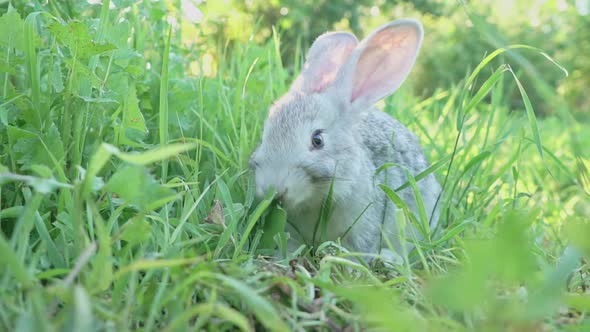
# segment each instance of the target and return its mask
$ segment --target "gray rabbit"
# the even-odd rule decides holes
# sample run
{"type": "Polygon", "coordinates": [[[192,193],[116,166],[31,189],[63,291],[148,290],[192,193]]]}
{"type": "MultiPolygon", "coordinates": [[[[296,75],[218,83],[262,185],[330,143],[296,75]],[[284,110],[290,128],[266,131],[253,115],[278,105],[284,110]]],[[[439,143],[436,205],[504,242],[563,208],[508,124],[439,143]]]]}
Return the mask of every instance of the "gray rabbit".
{"type": "MultiPolygon", "coordinates": [[[[341,240],[345,247],[355,252],[398,256],[389,251],[386,246],[380,247],[382,233],[386,236],[399,255],[402,246],[397,235],[395,207],[378,185],[382,183],[393,189],[406,183],[405,169],[415,175],[429,167],[416,136],[400,123],[385,113],[374,108],[376,102],[392,94],[404,81],[414,64],[422,41],[423,29],[419,21],[411,19],[400,19],[382,26],[359,43],[353,34],[342,32],[331,32],[318,37],[310,48],[305,65],[288,92],[272,106],[263,129],[262,142],[250,158],[250,166],[254,171],[258,196],[264,194],[273,187],[288,216],[291,237],[300,242],[311,243],[322,206],[329,194],[332,185],[332,209],[326,229],[327,240],[341,240]],[[387,163],[401,164],[377,172],[378,168],[387,163]]],[[[431,174],[417,183],[431,227],[436,225],[438,217],[434,204],[442,188],[431,174]]],[[[418,215],[418,206],[412,190],[409,186],[398,193],[414,214],[418,215]]],[[[417,228],[409,226],[407,237],[418,236],[417,228]]]]}

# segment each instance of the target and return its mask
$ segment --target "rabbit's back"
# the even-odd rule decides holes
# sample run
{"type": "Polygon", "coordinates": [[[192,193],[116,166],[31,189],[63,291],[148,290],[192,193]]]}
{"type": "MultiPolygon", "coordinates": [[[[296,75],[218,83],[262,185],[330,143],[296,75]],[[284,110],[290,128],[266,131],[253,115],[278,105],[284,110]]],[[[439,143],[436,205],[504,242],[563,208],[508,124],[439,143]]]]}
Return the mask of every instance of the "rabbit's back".
{"type": "MultiPolygon", "coordinates": [[[[406,172],[401,168],[406,168],[414,177],[430,166],[425,156],[418,139],[408,128],[384,112],[375,109],[371,109],[363,114],[363,120],[360,124],[359,132],[363,144],[374,165],[376,171],[382,166],[389,163],[397,164],[402,166],[391,165],[380,171],[374,178],[375,186],[382,183],[394,190],[407,182],[406,172]]],[[[441,190],[435,176],[431,174],[417,183],[420,191],[428,217],[433,217],[430,221],[433,228],[438,220],[438,213],[432,213],[441,190]]],[[[398,193],[412,211],[418,216],[416,200],[410,186],[398,193]]],[[[392,208],[385,208],[386,218],[391,219],[392,208]]],[[[394,206],[382,193],[384,205],[394,206]]],[[[377,187],[378,192],[382,190],[377,187]]]]}

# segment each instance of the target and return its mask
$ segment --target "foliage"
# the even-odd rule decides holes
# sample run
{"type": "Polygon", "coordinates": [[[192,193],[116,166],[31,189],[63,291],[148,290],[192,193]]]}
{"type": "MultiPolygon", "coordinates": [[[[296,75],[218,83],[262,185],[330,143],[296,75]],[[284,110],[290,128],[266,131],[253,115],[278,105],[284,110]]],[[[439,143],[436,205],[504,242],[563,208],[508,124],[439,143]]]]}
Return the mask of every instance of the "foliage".
{"type": "MultiPolygon", "coordinates": [[[[298,65],[285,69],[281,55],[294,46],[280,42],[280,34],[254,40],[228,42],[216,32],[214,1],[201,4],[205,16],[200,23],[188,22],[183,1],[139,2],[120,0],[94,5],[78,1],[30,1],[0,2],[0,296],[0,329],[21,331],[146,330],[359,330],[367,328],[413,331],[435,330],[586,330],[590,325],[589,262],[590,167],[589,124],[572,118],[566,106],[538,120],[528,96],[539,87],[520,83],[519,71],[502,63],[513,59],[498,51],[486,57],[482,48],[472,54],[483,62],[457,64],[461,77],[449,76],[453,87],[439,86],[430,97],[418,97],[414,92],[422,78],[415,76],[395,96],[386,100],[383,108],[418,134],[445,190],[441,201],[441,226],[432,240],[419,242],[407,261],[397,264],[375,260],[368,264],[335,241],[287,253],[284,211],[272,206],[272,196],[256,201],[246,162],[259,137],[268,105],[286,90],[298,65]],[[261,256],[278,248],[280,257],[261,256]],[[523,102],[514,104],[514,94],[523,102]]],[[[555,65],[530,47],[520,47],[525,60],[540,58],[547,67],[555,65]]],[[[575,78],[564,80],[563,96],[568,94],[575,78]]],[[[550,79],[543,75],[534,78],[551,88],[550,79]]],[[[400,220],[415,221],[400,210],[400,220]]]]}
{"type": "MultiPolygon", "coordinates": [[[[568,108],[577,116],[587,116],[584,112],[589,106],[584,89],[590,83],[587,75],[582,74],[590,71],[590,61],[580,54],[587,54],[590,47],[590,11],[584,1],[568,2],[560,0],[516,2],[509,0],[494,1],[488,0],[475,2],[422,0],[418,1],[372,0],[353,1],[297,0],[279,1],[252,0],[246,1],[207,2],[203,11],[205,16],[211,20],[208,25],[217,34],[232,40],[266,40],[271,37],[273,25],[281,34],[283,63],[296,68],[301,46],[306,49],[317,36],[326,31],[335,29],[352,31],[358,36],[364,36],[375,26],[396,18],[409,16],[422,18],[426,29],[426,45],[418,62],[418,77],[415,89],[421,95],[430,96],[436,94],[438,89],[448,89],[464,77],[466,69],[473,69],[485,55],[499,48],[514,44],[529,44],[544,50],[567,68],[571,76],[566,80],[563,72],[547,64],[542,56],[518,52],[508,53],[493,64],[509,63],[515,70],[523,73],[522,80],[524,85],[531,90],[531,99],[539,114],[555,113],[557,108],[568,108]]],[[[523,106],[518,93],[514,94],[514,85],[506,83],[505,88],[511,103],[515,107],[523,106]]]]}

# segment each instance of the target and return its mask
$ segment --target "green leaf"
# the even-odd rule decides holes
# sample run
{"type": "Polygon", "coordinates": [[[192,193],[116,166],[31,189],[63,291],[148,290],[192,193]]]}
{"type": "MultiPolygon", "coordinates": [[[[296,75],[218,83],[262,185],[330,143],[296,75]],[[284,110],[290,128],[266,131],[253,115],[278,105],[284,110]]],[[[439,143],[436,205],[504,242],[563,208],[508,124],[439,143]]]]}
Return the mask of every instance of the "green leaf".
{"type": "Polygon", "coordinates": [[[56,125],[52,123],[47,132],[43,135],[39,135],[35,133],[15,127],[9,126],[8,131],[11,141],[15,143],[12,148],[18,163],[23,165],[26,170],[35,164],[44,165],[52,169],[55,167],[62,168],[64,161],[64,148],[61,137],[56,125]]]}
{"type": "Polygon", "coordinates": [[[83,188],[83,193],[86,194],[92,190],[92,185],[95,181],[95,178],[103,167],[110,159],[113,154],[122,160],[135,165],[145,165],[178,155],[179,154],[194,148],[198,145],[194,143],[182,144],[171,144],[166,146],[160,147],[141,153],[128,153],[122,152],[116,147],[110,144],[103,143],[98,150],[92,157],[89,164],[83,188]]]}
{"type": "Polygon", "coordinates": [[[148,151],[140,153],[128,153],[117,151],[116,155],[121,159],[129,163],[140,165],[145,165],[150,164],[157,161],[161,161],[172,157],[192,149],[196,148],[197,144],[195,143],[176,143],[158,147],[148,151]]]}
{"type": "Polygon", "coordinates": [[[491,279],[508,286],[520,285],[524,280],[531,279],[536,270],[535,265],[535,258],[531,252],[532,242],[528,232],[530,225],[537,217],[537,211],[517,210],[512,209],[504,211],[503,218],[499,224],[497,236],[491,239],[484,239],[478,238],[466,240],[465,251],[468,258],[460,268],[441,278],[431,280],[428,292],[434,303],[443,305],[452,310],[473,312],[471,311],[494,305],[494,289],[490,283],[491,279]]]}
{"type": "Polygon", "coordinates": [[[525,106],[525,109],[530,128],[533,135],[533,139],[536,146],[539,154],[542,160],[544,161],[544,156],[543,147],[534,110],[530,100],[523,86],[515,73],[511,71],[520,93],[525,106]]]}
{"type": "Polygon", "coordinates": [[[88,168],[84,178],[84,183],[82,192],[84,196],[89,193],[93,189],[93,185],[95,181],[96,177],[100,171],[104,166],[110,159],[113,153],[117,153],[118,149],[111,145],[103,143],[99,148],[98,151],[93,154],[90,160],[88,168]]]}
{"type": "Polygon", "coordinates": [[[144,167],[136,165],[129,165],[118,170],[109,180],[105,188],[108,191],[115,193],[121,198],[129,204],[136,207],[141,211],[152,211],[177,198],[177,196],[172,190],[161,185],[150,175],[144,167]]]}
{"type": "MultiPolygon", "coordinates": [[[[529,317],[533,317],[539,319],[543,319],[557,310],[563,304],[564,287],[572,276],[572,274],[579,270],[579,263],[582,258],[581,253],[572,246],[567,246],[557,260],[556,265],[544,273],[543,282],[532,291],[529,298],[530,304],[526,307],[529,317]]],[[[523,276],[523,280],[528,279],[523,276]]],[[[578,303],[580,306],[582,303],[578,303]]]]}
{"type": "Polygon", "coordinates": [[[475,95],[472,98],[468,104],[464,109],[461,109],[461,113],[458,118],[457,130],[460,130],[462,126],[464,120],[464,116],[470,112],[474,108],[482,102],[482,101],[488,94],[500,79],[502,78],[505,71],[509,70],[507,66],[505,65],[499,67],[482,85],[475,95]]]}
{"type": "Polygon", "coordinates": [[[57,181],[53,178],[41,178],[32,176],[22,175],[6,172],[0,174],[0,185],[8,182],[17,181],[23,182],[32,187],[38,192],[43,194],[47,194],[52,192],[59,188],[66,188],[70,189],[74,187],[65,183],[61,183],[57,181]]]}
{"type": "Polygon", "coordinates": [[[73,74],[73,76],[70,89],[72,93],[77,93],[82,85],[89,82],[94,87],[99,87],[101,83],[100,79],[85,65],[78,59],[65,58],[64,61],[67,65],[73,74]]]}
{"type": "Polygon", "coordinates": [[[156,260],[152,259],[139,259],[134,261],[131,264],[120,267],[113,278],[118,279],[133,271],[141,271],[159,269],[176,267],[177,266],[186,266],[195,264],[203,260],[202,257],[193,257],[189,258],[169,259],[160,259],[156,260]]]}
{"type": "Polygon", "coordinates": [[[117,24],[109,26],[109,30],[105,37],[109,42],[113,44],[120,49],[128,48],[129,44],[128,40],[130,35],[132,34],[131,30],[131,26],[130,21],[121,16],[118,20],[117,24]]]}
{"type": "MultiPolygon", "coordinates": [[[[172,32],[172,26],[168,26],[168,30],[167,37],[163,53],[161,73],[159,101],[159,131],[160,145],[168,144],[169,134],[169,116],[168,93],[168,85],[169,77],[168,79],[169,71],[168,73],[170,47],[172,32]]],[[[168,169],[168,163],[165,159],[161,165],[161,175],[162,181],[167,181],[168,169]]]]}
{"type": "Polygon", "coordinates": [[[587,196],[590,196],[590,173],[588,165],[590,165],[590,162],[585,158],[579,157],[581,156],[576,156],[576,176],[578,180],[580,186],[587,196]]]}
{"type": "Polygon", "coordinates": [[[74,313],[73,317],[74,321],[74,326],[73,331],[87,331],[92,330],[92,327],[96,325],[93,322],[92,309],[92,305],[89,297],[87,293],[83,287],[77,285],[74,289],[74,304],[73,302],[74,313]]]}
{"type": "Polygon", "coordinates": [[[46,178],[51,178],[53,175],[53,173],[50,168],[44,165],[33,165],[30,167],[32,171],[41,177],[46,178]]]}
{"type": "Polygon", "coordinates": [[[36,41],[38,37],[37,30],[37,18],[42,12],[33,12],[26,17],[24,27],[23,35],[25,39],[24,46],[24,52],[26,61],[28,76],[28,82],[30,85],[30,94],[32,103],[31,107],[27,109],[26,116],[29,123],[33,125],[37,129],[41,129],[45,127],[44,118],[49,112],[44,106],[42,109],[41,97],[40,60],[37,53],[37,45],[36,41]]]}
{"type": "Polygon", "coordinates": [[[119,144],[123,144],[137,147],[142,145],[139,144],[148,132],[143,115],[140,110],[138,100],[136,94],[136,89],[135,85],[131,85],[122,107],[122,119],[121,124],[118,129],[119,144]]]}
{"type": "Polygon", "coordinates": [[[288,331],[289,329],[281,319],[278,313],[272,305],[272,304],[258,294],[246,284],[238,280],[228,277],[228,276],[216,274],[215,278],[221,281],[226,286],[232,289],[247,305],[261,323],[270,331],[288,331]]]}
{"type": "Polygon", "coordinates": [[[234,252],[233,259],[236,259],[241,252],[245,245],[247,241],[249,236],[257,222],[259,221],[263,214],[268,208],[272,204],[273,198],[275,194],[272,190],[269,190],[266,195],[266,196],[258,205],[254,211],[249,217],[246,228],[242,233],[242,237],[234,252]]]}
{"type": "Polygon", "coordinates": [[[57,247],[53,239],[50,235],[46,225],[44,221],[38,213],[35,214],[35,227],[42,241],[45,245],[47,252],[49,260],[55,268],[62,268],[67,266],[64,259],[62,254],[57,247]]]}
{"type": "Polygon", "coordinates": [[[277,246],[274,240],[275,235],[279,233],[284,231],[286,224],[287,216],[286,211],[279,206],[278,205],[274,205],[264,219],[263,233],[258,247],[260,249],[273,249],[277,246]]]}
{"type": "Polygon", "coordinates": [[[13,47],[24,52],[25,46],[24,22],[18,13],[11,7],[7,13],[0,17],[0,31],[3,31],[0,34],[0,46],[7,47],[13,47]]]}
{"type": "Polygon", "coordinates": [[[56,22],[51,23],[47,29],[63,44],[70,49],[71,56],[83,60],[102,53],[116,49],[114,45],[106,43],[104,44],[100,44],[93,41],[85,24],[78,21],[72,21],[66,25],[56,22]]]}
{"type": "Polygon", "coordinates": [[[33,285],[33,280],[29,274],[26,267],[22,265],[20,261],[17,256],[16,252],[12,249],[11,245],[6,240],[2,232],[0,232],[0,263],[4,269],[10,270],[19,282],[25,287],[33,285]]]}
{"type": "Polygon", "coordinates": [[[241,331],[253,331],[247,319],[244,314],[221,303],[217,302],[213,303],[198,304],[184,311],[179,315],[175,316],[168,327],[163,331],[182,331],[182,326],[186,326],[195,316],[202,317],[211,315],[215,315],[225,321],[230,322],[241,329],[241,331]]]}
{"type": "Polygon", "coordinates": [[[564,299],[564,302],[570,307],[583,312],[590,312],[590,294],[577,294],[571,293],[566,295],[564,299]]]}
{"type": "Polygon", "coordinates": [[[535,210],[517,209],[510,209],[505,212],[502,223],[498,226],[498,236],[494,243],[496,247],[493,252],[485,253],[486,257],[481,257],[480,264],[485,260],[492,262],[495,260],[488,256],[495,256],[497,261],[495,265],[496,272],[504,281],[511,282],[517,282],[524,277],[532,275],[535,270],[535,259],[531,251],[532,243],[528,230],[532,222],[538,218],[539,211],[535,210]]]}
{"type": "Polygon", "coordinates": [[[146,241],[150,237],[151,233],[151,226],[143,217],[139,216],[128,221],[128,223],[123,226],[124,228],[121,234],[121,239],[126,241],[131,244],[135,244],[140,243],[146,241]]]}
{"type": "Polygon", "coordinates": [[[16,72],[15,68],[11,67],[9,63],[4,59],[0,59],[0,73],[7,73],[12,75],[16,74],[16,72]]]}
{"type": "Polygon", "coordinates": [[[53,89],[56,93],[61,93],[64,89],[64,83],[60,63],[56,61],[53,65],[49,67],[49,72],[48,74],[51,85],[53,89]]]}
{"type": "Polygon", "coordinates": [[[530,50],[536,52],[544,57],[558,68],[563,72],[565,76],[568,76],[568,73],[566,69],[547,54],[540,49],[527,45],[518,45],[510,45],[506,47],[498,49],[486,56],[478,65],[473,71],[469,77],[465,85],[468,87],[472,85],[480,72],[483,68],[495,58],[501,54],[508,51],[515,49],[521,49],[530,50]]]}
{"type": "Polygon", "coordinates": [[[365,286],[351,285],[336,285],[316,278],[308,280],[317,286],[336,295],[349,300],[353,305],[361,314],[360,318],[371,326],[384,331],[422,331],[429,330],[426,326],[426,322],[420,318],[417,312],[400,300],[399,290],[379,285],[369,285],[365,286]]]}
{"type": "Polygon", "coordinates": [[[565,234],[567,238],[571,241],[571,244],[583,252],[585,256],[590,258],[590,241],[587,240],[590,239],[590,222],[587,220],[573,220],[564,224],[564,228],[565,234]]]}
{"type": "Polygon", "coordinates": [[[96,233],[98,248],[96,255],[92,263],[93,269],[90,278],[93,292],[97,291],[99,292],[107,290],[111,285],[113,278],[113,255],[111,245],[112,240],[107,230],[103,219],[96,210],[96,207],[92,201],[88,203],[95,215],[96,233]]]}
{"type": "MultiPolygon", "coordinates": [[[[452,154],[447,154],[445,157],[439,160],[432,164],[427,168],[423,171],[416,175],[415,176],[415,181],[419,181],[427,177],[427,176],[436,172],[444,166],[446,166],[448,161],[452,158],[452,154]]],[[[395,163],[386,163],[377,169],[376,174],[377,174],[385,169],[391,167],[395,167],[399,165],[395,163]]],[[[394,191],[398,192],[410,186],[411,185],[409,181],[406,181],[405,183],[395,189],[394,191]]]]}

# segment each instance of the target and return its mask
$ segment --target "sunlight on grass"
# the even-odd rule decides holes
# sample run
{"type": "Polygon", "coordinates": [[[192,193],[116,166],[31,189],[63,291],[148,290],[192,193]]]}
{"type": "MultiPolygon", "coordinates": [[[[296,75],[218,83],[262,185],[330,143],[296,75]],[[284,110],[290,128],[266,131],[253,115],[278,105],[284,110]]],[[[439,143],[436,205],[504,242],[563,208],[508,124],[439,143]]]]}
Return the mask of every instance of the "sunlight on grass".
{"type": "MultiPolygon", "coordinates": [[[[590,118],[582,111],[585,104],[584,57],[570,57],[568,52],[585,55],[583,15],[588,15],[588,1],[485,2],[466,5],[442,16],[451,4],[371,2],[341,4],[319,15],[309,1],[260,2],[188,1],[155,2],[101,1],[0,1],[0,254],[0,330],[18,331],[147,330],[295,331],[312,330],[489,331],[590,330],[590,293],[590,222],[590,118]],[[319,222],[313,243],[293,249],[288,244],[288,214],[275,203],[273,193],[257,201],[247,159],[258,143],[269,106],[286,91],[301,67],[302,58],[317,29],[342,28],[360,34],[392,18],[389,14],[420,15],[426,26],[426,49],[419,59],[419,69],[394,96],[382,102],[383,109],[417,134],[432,165],[398,188],[381,187],[397,207],[401,228],[412,226],[422,230],[423,240],[402,231],[417,247],[394,262],[350,251],[338,241],[325,242],[325,227],[319,222]],[[425,211],[414,216],[396,192],[411,186],[433,172],[444,186],[438,229],[429,233],[425,211]],[[556,29],[554,39],[563,49],[546,49],[544,29],[556,29]],[[505,37],[496,23],[527,26],[505,37]],[[486,40],[486,48],[474,44],[474,34],[486,40]],[[577,44],[561,35],[580,33],[577,44]],[[553,26],[548,17],[571,20],[553,26]],[[489,5],[491,15],[482,18],[480,10],[489,5]],[[536,30],[530,42],[524,37],[536,30]]],[[[388,162],[378,170],[399,166],[388,162]]]]}

